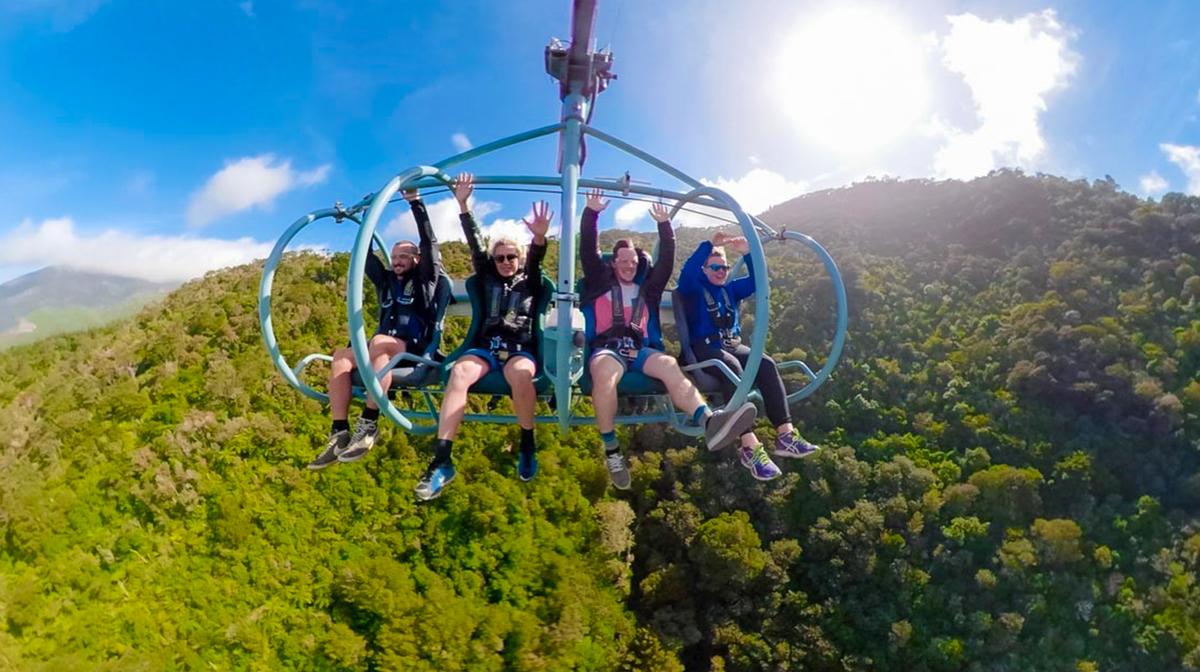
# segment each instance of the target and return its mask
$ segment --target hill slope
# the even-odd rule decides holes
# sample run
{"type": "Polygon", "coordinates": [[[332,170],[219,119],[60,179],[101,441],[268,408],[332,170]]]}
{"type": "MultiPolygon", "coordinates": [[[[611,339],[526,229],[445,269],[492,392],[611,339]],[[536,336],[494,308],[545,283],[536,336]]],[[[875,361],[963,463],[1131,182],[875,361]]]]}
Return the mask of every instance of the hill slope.
{"type": "MultiPolygon", "coordinates": [[[[540,431],[544,468],[532,485],[515,480],[509,430],[467,425],[457,444],[461,476],[442,499],[417,507],[410,491],[429,454],[429,442],[390,431],[366,461],[313,474],[303,468],[328,428],[319,408],[282,384],[262,351],[254,309],[258,268],[232,269],[186,285],[131,321],[0,355],[0,659],[19,669],[438,669],[739,670],[1200,669],[1200,524],[1200,382],[1199,199],[1170,195],[1155,205],[1120,192],[1112,185],[1002,172],[969,183],[875,182],[804,197],[766,213],[770,222],[813,233],[830,247],[847,278],[853,312],[845,359],[829,386],[794,410],[798,425],[827,448],[764,486],[731,461],[653,426],[629,432],[635,487],[625,496],[608,489],[593,430],[540,431]]],[[[342,341],[346,256],[291,255],[277,280],[275,324],[290,360],[342,341]]],[[[770,350],[819,364],[830,334],[828,283],[807,254],[772,245],[772,325],[770,350]]],[[[707,232],[683,230],[680,257],[707,232]]],[[[447,245],[452,270],[461,273],[462,249],[447,245]]]]}
{"type": "Polygon", "coordinates": [[[0,284],[0,349],[34,341],[63,332],[99,326],[133,314],[148,302],[163,295],[179,283],[160,283],[100,273],[50,266],[0,284]]]}

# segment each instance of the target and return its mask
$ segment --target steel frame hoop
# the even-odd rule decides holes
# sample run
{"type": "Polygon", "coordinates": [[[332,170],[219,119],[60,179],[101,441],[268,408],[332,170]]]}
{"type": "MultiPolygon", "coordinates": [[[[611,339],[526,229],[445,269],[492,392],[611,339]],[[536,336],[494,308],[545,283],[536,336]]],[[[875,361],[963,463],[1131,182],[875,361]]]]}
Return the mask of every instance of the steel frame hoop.
{"type": "MultiPolygon", "coordinates": [[[[259,286],[258,312],[260,331],[272,362],[288,384],[306,396],[322,403],[328,403],[328,395],[318,391],[300,380],[281,352],[274,332],[271,312],[273,284],[276,272],[288,245],[299,231],[318,220],[329,217],[335,218],[344,217],[360,225],[359,220],[337,208],[332,208],[313,211],[299,218],[288,227],[278,240],[264,264],[263,272],[259,286]]],[[[367,240],[373,240],[386,255],[387,249],[382,240],[376,235],[367,240]]]]}

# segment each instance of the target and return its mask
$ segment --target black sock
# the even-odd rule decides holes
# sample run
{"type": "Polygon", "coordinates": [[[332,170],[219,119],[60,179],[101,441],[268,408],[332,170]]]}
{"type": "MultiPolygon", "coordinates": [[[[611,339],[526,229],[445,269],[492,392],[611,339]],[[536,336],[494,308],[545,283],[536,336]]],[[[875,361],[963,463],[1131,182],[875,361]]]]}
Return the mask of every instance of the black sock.
{"type": "Polygon", "coordinates": [[[451,452],[453,440],[438,439],[435,445],[435,453],[434,462],[439,464],[452,462],[451,452]]]}
{"type": "Polygon", "coordinates": [[[345,431],[349,431],[350,428],[349,423],[347,418],[342,420],[333,420],[332,425],[332,433],[345,430],[345,431]]]}
{"type": "Polygon", "coordinates": [[[380,410],[377,408],[373,408],[367,407],[363,409],[362,418],[371,421],[377,421],[379,416],[380,410]]]}
{"type": "Polygon", "coordinates": [[[534,433],[534,429],[530,429],[520,428],[520,450],[525,453],[532,453],[536,451],[536,445],[534,433]]]}

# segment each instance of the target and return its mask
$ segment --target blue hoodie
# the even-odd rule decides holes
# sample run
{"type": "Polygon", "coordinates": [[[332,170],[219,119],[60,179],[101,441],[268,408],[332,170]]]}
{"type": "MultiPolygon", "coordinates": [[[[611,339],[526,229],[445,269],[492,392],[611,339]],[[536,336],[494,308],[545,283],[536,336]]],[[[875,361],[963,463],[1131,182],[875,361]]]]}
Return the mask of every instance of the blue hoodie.
{"type": "Polygon", "coordinates": [[[724,286],[730,297],[732,306],[726,306],[725,295],[718,286],[711,283],[703,271],[703,267],[712,253],[713,247],[711,241],[703,241],[684,264],[678,282],[677,289],[682,298],[692,342],[701,342],[720,335],[707,308],[704,290],[708,289],[722,314],[732,309],[733,320],[732,335],[740,335],[740,317],[738,307],[739,302],[755,293],[754,270],[750,254],[745,256],[748,275],[727,281],[724,286]]]}

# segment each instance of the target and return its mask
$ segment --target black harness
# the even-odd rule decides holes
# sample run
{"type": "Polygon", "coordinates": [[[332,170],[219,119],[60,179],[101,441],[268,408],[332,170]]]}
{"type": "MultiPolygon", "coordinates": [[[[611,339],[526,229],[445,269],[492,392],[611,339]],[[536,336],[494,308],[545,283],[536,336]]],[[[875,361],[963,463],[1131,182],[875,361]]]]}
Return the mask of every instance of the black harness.
{"type": "Polygon", "coordinates": [[[728,349],[735,349],[741,342],[740,336],[734,334],[735,314],[732,299],[726,287],[722,285],[718,288],[724,300],[724,311],[718,304],[710,288],[704,286],[703,291],[707,310],[714,325],[718,330],[718,335],[707,337],[706,342],[728,349]]]}
{"type": "Polygon", "coordinates": [[[395,337],[416,340],[422,339],[429,323],[429,298],[415,277],[416,273],[409,273],[398,283],[391,281],[386,290],[386,295],[382,297],[380,323],[377,332],[395,337]]]}
{"type": "Polygon", "coordinates": [[[485,282],[485,299],[487,303],[487,315],[481,331],[485,346],[502,362],[506,361],[511,353],[517,351],[532,352],[533,334],[533,299],[527,279],[512,283],[491,279],[485,282]]]}
{"type": "Polygon", "coordinates": [[[595,337],[593,341],[593,349],[605,348],[616,352],[626,359],[632,360],[636,358],[644,343],[644,326],[648,316],[648,310],[642,310],[645,306],[643,294],[640,288],[637,296],[633,301],[631,307],[631,321],[627,324],[624,317],[624,299],[620,281],[615,281],[609,291],[612,315],[612,323],[609,329],[595,337]]]}

